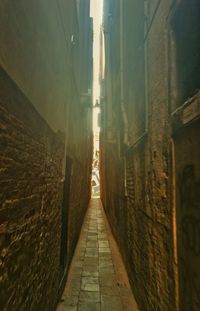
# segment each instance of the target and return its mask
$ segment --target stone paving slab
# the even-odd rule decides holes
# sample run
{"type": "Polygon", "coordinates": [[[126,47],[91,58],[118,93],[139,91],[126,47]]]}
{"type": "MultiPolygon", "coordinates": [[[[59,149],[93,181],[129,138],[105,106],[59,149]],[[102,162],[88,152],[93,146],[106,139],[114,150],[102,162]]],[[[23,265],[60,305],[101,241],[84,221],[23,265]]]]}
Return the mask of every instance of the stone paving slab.
{"type": "Polygon", "coordinates": [[[92,199],[89,206],[88,210],[82,229],[80,237],[69,272],[68,279],[62,298],[58,306],[56,311],[126,311],[139,311],[133,295],[131,291],[127,275],[116,243],[113,237],[104,212],[101,204],[100,199],[92,199]]]}

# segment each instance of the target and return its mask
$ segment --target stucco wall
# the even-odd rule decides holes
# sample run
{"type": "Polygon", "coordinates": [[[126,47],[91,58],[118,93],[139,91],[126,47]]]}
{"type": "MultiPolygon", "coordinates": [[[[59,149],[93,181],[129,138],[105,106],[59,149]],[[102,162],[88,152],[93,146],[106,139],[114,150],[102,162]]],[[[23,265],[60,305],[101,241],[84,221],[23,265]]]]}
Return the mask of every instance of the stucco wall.
{"type": "Polygon", "coordinates": [[[70,46],[71,35],[74,32],[73,27],[75,23],[75,12],[71,1],[38,0],[32,1],[19,0],[17,1],[0,1],[0,27],[2,30],[0,34],[0,64],[7,72],[52,128],[55,130],[59,129],[64,130],[66,121],[66,106],[68,98],[69,72],[70,46]]]}

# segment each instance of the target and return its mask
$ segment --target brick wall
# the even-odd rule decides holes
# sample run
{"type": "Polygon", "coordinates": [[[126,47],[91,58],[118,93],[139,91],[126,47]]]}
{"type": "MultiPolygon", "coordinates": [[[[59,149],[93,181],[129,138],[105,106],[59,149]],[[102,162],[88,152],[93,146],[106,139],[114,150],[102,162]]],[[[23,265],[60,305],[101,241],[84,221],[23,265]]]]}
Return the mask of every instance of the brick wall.
{"type": "Polygon", "coordinates": [[[0,310],[54,310],[56,301],[59,282],[61,211],[63,183],[62,178],[62,170],[64,150],[64,143],[61,136],[55,134],[35,110],[30,103],[2,69],[0,75],[0,147],[0,181],[1,185],[0,206],[0,257],[0,293],[0,310]]]}
{"type": "Polygon", "coordinates": [[[83,221],[88,205],[90,198],[91,163],[91,159],[89,158],[86,159],[86,162],[81,162],[74,158],[73,165],[73,172],[71,184],[70,199],[69,213],[68,234],[68,244],[69,260],[72,258],[76,245],[82,225],[83,221]]]}
{"type": "MultiPolygon", "coordinates": [[[[71,261],[90,196],[90,184],[92,153],[92,137],[86,129],[81,131],[79,127],[84,127],[83,115],[77,103],[71,111],[71,118],[79,116],[80,120],[71,142],[77,146],[73,150],[69,145],[65,146],[66,136],[60,132],[55,133],[47,124],[4,70],[0,68],[0,178],[1,189],[0,198],[0,286],[0,310],[32,310],[36,311],[43,310],[49,311],[54,310],[67,276],[67,272],[71,261]],[[63,201],[64,180],[63,169],[66,159],[65,151],[66,147],[73,164],[70,182],[70,196],[63,201]],[[67,219],[65,247],[61,250],[62,209],[66,199],[70,199],[67,210],[67,219]],[[64,268],[61,262],[61,251],[66,254],[66,260],[64,268]],[[77,143],[82,139],[82,144],[77,143]]],[[[75,131],[71,128],[71,133],[75,131]]]]}
{"type": "Polygon", "coordinates": [[[69,116],[67,124],[69,133],[67,136],[67,155],[72,161],[72,167],[70,187],[69,219],[68,228],[68,247],[69,257],[71,258],[73,254],[82,224],[83,218],[89,202],[90,197],[91,185],[92,150],[92,109],[82,106],[75,86],[73,83],[70,90],[69,107],[69,116]]]}
{"type": "Polygon", "coordinates": [[[199,295],[200,283],[199,285],[200,275],[199,263],[200,253],[199,233],[200,215],[200,164],[199,160],[200,156],[199,140],[200,130],[200,122],[195,122],[188,127],[179,129],[174,136],[175,168],[174,167],[175,172],[176,182],[175,186],[177,199],[176,203],[177,225],[177,245],[179,278],[180,290],[180,310],[198,310],[200,300],[199,295]]]}
{"type": "MultiPolygon", "coordinates": [[[[114,233],[119,245],[127,268],[130,281],[139,306],[142,311],[198,310],[199,271],[197,264],[199,258],[197,238],[199,195],[197,195],[199,187],[199,148],[197,140],[199,133],[199,109],[197,105],[199,95],[186,104],[186,109],[183,103],[174,103],[174,96],[177,86],[174,82],[177,72],[174,54],[169,50],[175,48],[170,39],[171,28],[170,19],[176,7],[176,1],[147,1],[146,16],[143,21],[148,29],[145,35],[142,30],[142,11],[141,4],[136,1],[124,1],[124,80],[125,106],[128,122],[129,146],[125,146],[122,142],[124,133],[123,122],[115,123],[115,134],[112,143],[107,139],[107,124],[102,128],[101,139],[101,151],[102,200],[114,233]],[[175,107],[181,105],[181,109],[174,114],[181,124],[172,126],[175,107]],[[187,187],[188,196],[181,193],[181,187],[187,187]],[[146,125],[144,128],[144,118],[140,119],[141,113],[146,115],[146,125]],[[191,234],[191,223],[194,224],[194,230],[191,234]],[[137,141],[142,133],[146,134],[137,141]],[[145,90],[147,102],[145,106],[145,90]],[[191,210],[186,210],[190,206],[191,210]]],[[[122,120],[119,104],[119,98],[115,100],[116,88],[119,92],[120,63],[115,55],[111,70],[111,74],[105,76],[105,120],[109,110],[108,94],[110,84],[113,95],[113,117],[117,114],[118,120],[122,120]]],[[[110,30],[111,54],[116,55],[119,51],[115,51],[115,47],[119,44],[120,36],[115,33],[119,26],[119,1],[115,4],[109,0],[107,8],[110,2],[110,19],[113,26],[110,30]]]]}
{"type": "MultiPolygon", "coordinates": [[[[86,42],[86,33],[90,49],[92,44],[91,28],[89,14],[89,7],[79,10],[80,25],[78,20],[76,3],[72,0],[67,1],[54,1],[42,2],[37,0],[28,4],[24,1],[11,5],[7,0],[0,3],[0,23],[2,31],[0,35],[1,48],[0,57],[0,205],[0,310],[23,311],[23,310],[48,311],[54,310],[67,278],[67,274],[74,251],[90,196],[90,185],[92,154],[92,134],[91,111],[80,102],[81,92],[88,93],[89,80],[86,89],[80,89],[80,84],[91,76],[91,56],[85,52],[80,54],[80,41],[86,42]],[[81,63],[90,65],[84,70],[80,70],[81,63]],[[74,41],[72,45],[72,34],[74,41]]],[[[88,105],[90,99],[88,94],[88,105]]]]}

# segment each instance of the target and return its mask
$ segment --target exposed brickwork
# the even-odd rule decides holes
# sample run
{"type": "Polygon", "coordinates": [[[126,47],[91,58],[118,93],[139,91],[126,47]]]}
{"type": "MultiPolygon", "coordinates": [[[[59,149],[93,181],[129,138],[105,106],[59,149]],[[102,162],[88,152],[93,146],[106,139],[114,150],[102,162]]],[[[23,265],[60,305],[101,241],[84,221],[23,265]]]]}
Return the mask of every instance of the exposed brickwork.
{"type": "Polygon", "coordinates": [[[170,232],[166,223],[168,219],[164,214],[164,198],[157,192],[162,190],[155,172],[147,171],[145,165],[145,160],[144,155],[146,151],[144,145],[135,150],[135,152],[127,159],[128,165],[127,170],[128,174],[127,179],[127,234],[128,240],[127,244],[128,250],[128,264],[130,273],[133,275],[132,284],[135,292],[140,302],[141,310],[148,310],[148,306],[155,306],[159,310],[169,310],[168,300],[173,298],[171,291],[173,288],[173,284],[170,278],[172,274],[170,257],[172,254],[170,232]],[[165,260],[168,255],[168,261],[165,260]]]}
{"type": "Polygon", "coordinates": [[[68,129],[69,133],[67,145],[67,154],[72,160],[72,167],[70,189],[69,219],[68,228],[68,253],[69,259],[71,259],[78,239],[84,215],[88,205],[90,197],[92,156],[92,123],[91,121],[92,117],[91,110],[81,106],[79,100],[76,88],[73,86],[70,91],[70,100],[69,113],[72,117],[68,119],[68,129]]]}
{"type": "Polygon", "coordinates": [[[63,184],[62,179],[62,165],[64,150],[64,143],[50,129],[23,95],[5,74],[1,72],[1,87],[9,96],[0,98],[0,168],[1,191],[0,200],[1,204],[0,215],[1,220],[0,233],[0,250],[1,254],[0,267],[0,293],[0,309],[13,310],[53,310],[56,300],[59,282],[60,238],[60,226],[62,195],[63,184]],[[8,102],[8,97],[12,97],[16,101],[8,102]],[[18,116],[14,113],[17,105],[18,116]],[[36,119],[32,122],[33,115],[36,119]]]}
{"type": "Polygon", "coordinates": [[[69,253],[69,260],[71,259],[77,242],[85,213],[87,209],[90,196],[90,189],[91,167],[91,159],[88,159],[88,163],[83,161],[79,162],[76,158],[73,163],[73,173],[71,187],[70,201],[69,220],[69,225],[68,232],[69,236],[68,239],[69,247],[68,245],[69,253]],[[88,169],[84,173],[84,165],[88,169]]]}
{"type": "MultiPolygon", "coordinates": [[[[0,310],[21,311],[25,310],[48,311],[54,310],[57,302],[60,283],[64,273],[60,260],[61,230],[61,214],[63,202],[63,168],[65,147],[64,142],[64,135],[60,133],[54,133],[47,124],[17,87],[1,68],[0,75],[0,146],[0,184],[1,188],[0,199],[0,290],[0,310]]],[[[87,207],[90,195],[91,140],[88,140],[87,144],[79,146],[79,154],[83,151],[82,160],[79,164],[72,151],[71,155],[73,162],[73,172],[71,180],[71,191],[68,215],[68,250],[64,250],[67,255],[67,261],[65,269],[68,269],[79,234],[84,215],[87,207]]],[[[83,132],[83,139],[87,139],[87,135],[83,132]]]]}
{"type": "Polygon", "coordinates": [[[90,195],[90,181],[92,156],[91,109],[87,109],[91,103],[92,47],[92,24],[89,15],[89,0],[79,1],[58,1],[50,0],[46,2],[36,1],[29,3],[22,1],[13,6],[7,0],[0,3],[0,23],[2,31],[0,35],[0,182],[1,189],[0,194],[0,310],[17,311],[53,311],[61,294],[76,244],[90,195]]]}
{"type": "Polygon", "coordinates": [[[200,123],[196,123],[187,128],[181,130],[177,132],[174,138],[176,159],[176,170],[177,210],[178,245],[178,259],[180,263],[180,272],[179,276],[180,286],[180,310],[198,310],[200,298],[199,295],[200,286],[198,280],[200,280],[200,271],[199,267],[200,251],[199,233],[200,215],[200,165],[199,161],[200,157],[199,139],[200,135],[200,123]]]}
{"type": "MultiPolygon", "coordinates": [[[[143,13],[141,1],[124,1],[124,29],[123,48],[124,57],[123,62],[124,68],[124,103],[128,122],[129,148],[122,143],[124,136],[125,122],[115,122],[116,119],[124,121],[119,106],[120,94],[119,90],[120,70],[119,50],[115,49],[120,43],[120,15],[119,0],[114,4],[112,0],[106,2],[105,8],[111,7],[106,13],[111,24],[109,35],[111,45],[106,41],[106,49],[110,49],[111,59],[106,58],[104,121],[109,114],[109,92],[113,93],[113,104],[112,125],[115,130],[111,143],[108,138],[108,125],[106,121],[101,134],[101,152],[102,200],[113,231],[121,250],[138,304],[142,311],[174,311],[178,309],[183,310],[198,310],[198,288],[199,271],[197,267],[198,255],[198,244],[193,243],[196,238],[196,232],[191,235],[191,221],[198,226],[199,216],[197,209],[199,202],[199,147],[196,139],[199,134],[199,111],[194,104],[187,111],[182,108],[179,112],[179,130],[172,126],[172,119],[171,114],[175,108],[171,107],[176,86],[172,83],[176,75],[175,56],[170,54],[170,34],[171,30],[170,17],[174,10],[171,1],[149,1],[145,3],[146,9],[143,13]],[[180,193],[180,185],[181,181],[189,194],[186,196],[180,193]],[[193,211],[183,211],[181,205],[190,206],[193,211]],[[146,113],[146,127],[140,116],[146,113]],[[179,272],[180,289],[177,288],[178,283],[177,272],[179,272]],[[190,117],[194,124],[182,119],[190,117]],[[143,29],[145,22],[147,31],[144,37],[143,29]],[[178,305],[179,293],[181,302],[180,309],[178,305]],[[144,94],[146,88],[146,98],[146,108],[144,94]],[[137,142],[141,134],[145,135],[137,142]],[[147,14],[142,21],[142,14],[147,14]],[[118,99],[115,98],[117,89],[118,99]],[[183,249],[189,245],[190,249],[183,249]],[[178,244],[178,249],[176,243],[176,235],[178,244]],[[111,71],[108,75],[108,67],[111,71]]],[[[181,105],[176,102],[174,106],[181,105]]],[[[195,103],[198,101],[196,96],[195,103]]]]}

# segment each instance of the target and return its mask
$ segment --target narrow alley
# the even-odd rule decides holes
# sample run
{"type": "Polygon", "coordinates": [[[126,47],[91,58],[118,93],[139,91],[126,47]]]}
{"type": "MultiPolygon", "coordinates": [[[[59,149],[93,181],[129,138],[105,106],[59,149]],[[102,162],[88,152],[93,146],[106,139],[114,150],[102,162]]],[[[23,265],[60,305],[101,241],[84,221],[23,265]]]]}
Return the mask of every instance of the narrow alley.
{"type": "Polygon", "coordinates": [[[200,311],[200,0],[0,0],[0,311],[200,311]]]}
{"type": "Polygon", "coordinates": [[[74,311],[78,310],[83,311],[99,311],[97,310],[110,311],[112,310],[119,311],[125,310],[130,311],[138,311],[138,309],[129,284],[128,278],[123,264],[122,259],[103,210],[100,199],[92,199],[84,221],[76,251],[70,269],[67,284],[57,311],[74,311]]]}

